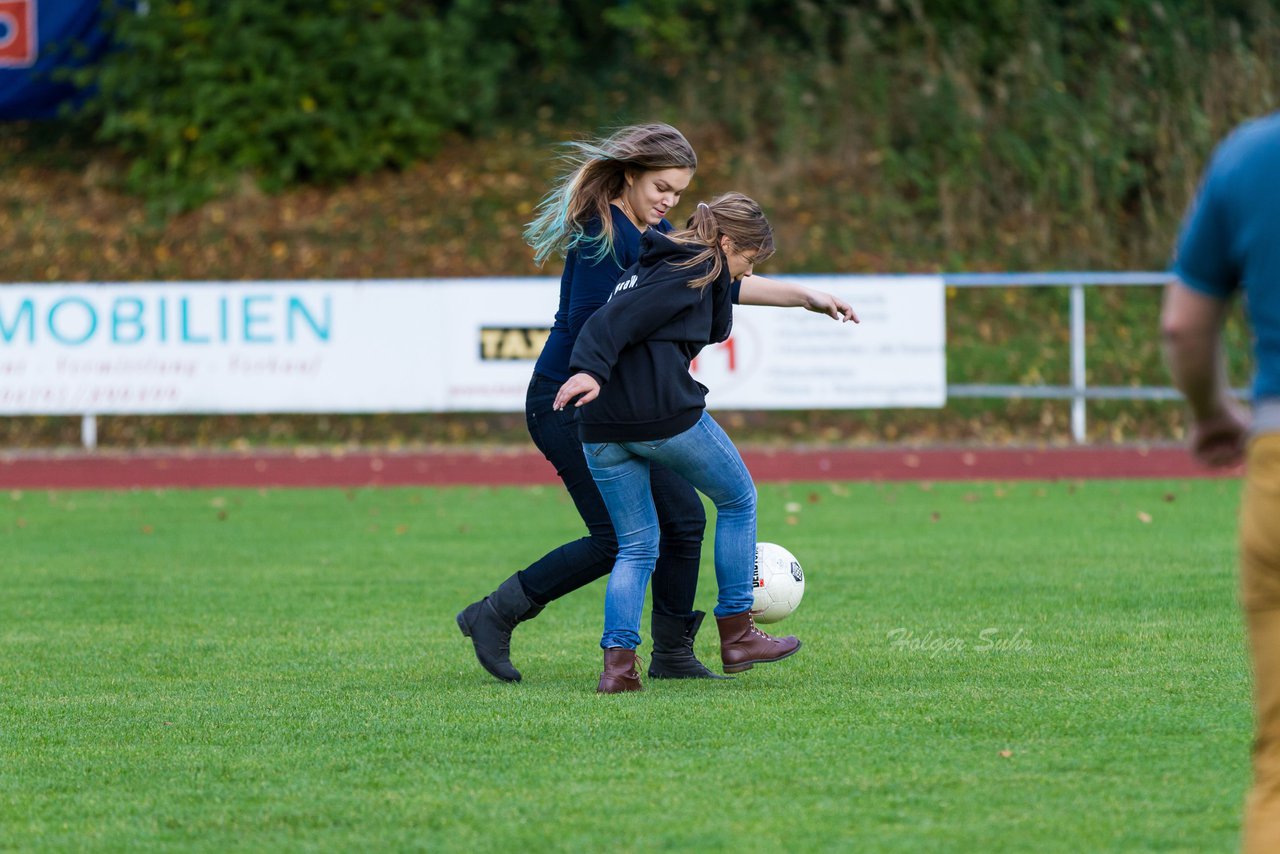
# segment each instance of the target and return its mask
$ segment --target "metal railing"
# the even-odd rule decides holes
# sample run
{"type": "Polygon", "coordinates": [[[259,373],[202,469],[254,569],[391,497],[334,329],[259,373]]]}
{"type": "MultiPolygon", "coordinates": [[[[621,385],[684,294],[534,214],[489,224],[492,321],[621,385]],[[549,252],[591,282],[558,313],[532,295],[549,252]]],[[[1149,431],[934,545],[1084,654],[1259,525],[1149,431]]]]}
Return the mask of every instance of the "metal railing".
{"type": "Polygon", "coordinates": [[[1086,402],[1090,400],[1178,400],[1180,393],[1171,387],[1115,386],[1088,386],[1086,381],[1085,322],[1085,288],[1092,286],[1164,286],[1175,279],[1171,274],[1146,272],[1119,273],[1059,272],[1060,273],[944,274],[943,279],[947,288],[1006,287],[1067,287],[1070,295],[1070,385],[970,384],[947,384],[947,396],[961,398],[1052,399],[1071,401],[1071,429],[1075,443],[1084,443],[1087,437],[1086,402]]]}

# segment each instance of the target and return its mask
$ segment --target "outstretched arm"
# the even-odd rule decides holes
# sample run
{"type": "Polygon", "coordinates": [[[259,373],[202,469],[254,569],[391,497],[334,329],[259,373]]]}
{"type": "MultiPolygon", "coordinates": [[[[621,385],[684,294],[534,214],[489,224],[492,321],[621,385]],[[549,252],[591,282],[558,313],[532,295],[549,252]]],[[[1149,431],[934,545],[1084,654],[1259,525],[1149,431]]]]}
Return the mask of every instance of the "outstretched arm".
{"type": "Polygon", "coordinates": [[[750,275],[742,278],[739,299],[741,304],[784,307],[802,307],[810,311],[823,314],[842,322],[851,320],[856,323],[860,320],[848,303],[832,294],[806,287],[797,283],[781,281],[757,275],[750,275]]]}

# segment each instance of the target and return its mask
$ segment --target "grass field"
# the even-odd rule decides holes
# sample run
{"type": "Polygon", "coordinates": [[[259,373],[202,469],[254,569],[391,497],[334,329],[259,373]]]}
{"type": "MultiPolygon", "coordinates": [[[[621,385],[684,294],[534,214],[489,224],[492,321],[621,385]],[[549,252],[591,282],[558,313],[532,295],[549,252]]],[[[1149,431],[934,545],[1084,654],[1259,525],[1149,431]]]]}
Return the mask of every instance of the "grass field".
{"type": "MultiPolygon", "coordinates": [[[[809,586],[801,609],[781,625],[806,643],[797,657],[717,684],[648,682],[643,694],[596,697],[603,584],[569,596],[517,631],[513,656],[525,683],[500,685],[481,671],[452,620],[456,610],[580,528],[568,500],[551,488],[0,493],[0,849],[574,851],[1211,851],[1235,847],[1251,737],[1247,668],[1235,598],[1233,531],[1238,485],[1231,481],[1091,482],[1046,484],[801,484],[761,487],[760,538],[784,543],[804,561],[809,586]]],[[[714,627],[708,623],[697,642],[705,661],[715,660],[714,627]]],[[[714,576],[705,560],[699,606],[714,604],[714,576]]]]}

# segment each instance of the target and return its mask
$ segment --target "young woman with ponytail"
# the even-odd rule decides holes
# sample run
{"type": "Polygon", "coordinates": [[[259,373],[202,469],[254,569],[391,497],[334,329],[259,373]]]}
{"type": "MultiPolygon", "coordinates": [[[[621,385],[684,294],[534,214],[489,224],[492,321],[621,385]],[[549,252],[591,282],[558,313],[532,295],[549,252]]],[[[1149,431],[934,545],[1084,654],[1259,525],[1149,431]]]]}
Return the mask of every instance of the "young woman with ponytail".
{"type": "MultiPolygon", "coordinates": [[[[502,582],[496,590],[457,614],[459,629],[472,641],[479,663],[500,681],[518,682],[522,676],[510,661],[510,640],[515,626],[539,614],[546,604],[610,572],[618,547],[608,510],[586,464],[573,412],[552,408],[557,391],[570,374],[569,358],[582,326],[608,300],[622,271],[637,261],[642,234],[671,232],[666,215],[679,201],[697,167],[695,152],[681,133],[667,124],[625,127],[607,138],[567,144],[567,171],[540,204],[537,216],[524,233],[539,264],[554,254],[565,255],[559,306],[549,337],[536,364],[526,397],[526,422],[535,445],[555,467],[588,529],[588,536],[564,544],[502,582]]],[[[693,642],[704,614],[693,609],[705,522],[704,506],[688,482],[658,464],[650,470],[650,500],[658,517],[658,553],[653,574],[652,652],[649,675],[658,678],[717,678],[693,654],[693,642]]],[[[799,286],[754,277],[741,284],[741,301],[765,305],[802,306],[841,320],[853,318],[850,306],[830,295],[799,286]]]]}
{"type": "Polygon", "coordinates": [[[752,573],[756,540],[756,492],[752,479],[732,441],[705,410],[706,389],[689,374],[690,363],[706,345],[727,340],[731,330],[734,285],[774,252],[773,233],[759,205],[736,192],[697,206],[685,230],[667,234],[651,229],[641,237],[638,262],[623,273],[609,301],[584,324],[570,356],[571,375],[556,395],[552,407],[559,412],[574,400],[581,416],[580,435],[589,468],[617,532],[619,548],[606,591],[603,671],[596,690],[606,694],[641,689],[635,662],[645,590],[660,554],[660,519],[651,496],[650,476],[657,465],[680,476],[716,504],[715,569],[719,590],[715,615],[720,634],[722,663],[727,674],[791,656],[801,647],[796,637],[774,638],[756,628],[749,611],[753,604],[752,573]]]}

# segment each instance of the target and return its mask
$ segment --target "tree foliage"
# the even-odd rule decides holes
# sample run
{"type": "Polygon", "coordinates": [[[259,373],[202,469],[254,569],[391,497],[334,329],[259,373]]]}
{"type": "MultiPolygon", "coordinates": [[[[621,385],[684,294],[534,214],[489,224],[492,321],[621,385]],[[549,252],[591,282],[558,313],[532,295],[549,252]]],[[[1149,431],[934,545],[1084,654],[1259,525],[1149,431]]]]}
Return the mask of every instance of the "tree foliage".
{"type": "Polygon", "coordinates": [[[1007,203],[1058,207],[1073,216],[1096,207],[1110,216],[1147,218],[1191,184],[1204,151],[1227,125],[1277,105],[1275,0],[1165,0],[1142,5],[1114,0],[653,0],[515,2],[502,0],[182,0],[151,3],[147,15],[121,9],[111,19],[118,49],[77,79],[96,93],[87,108],[105,140],[131,158],[130,186],[179,208],[197,203],[246,173],[270,189],[298,182],[327,182],[432,156],[446,132],[477,137],[546,117],[588,129],[655,115],[687,126],[718,125],[733,140],[781,160],[830,157],[914,211],[953,228],[966,219],[996,217],[1007,203]]]}

